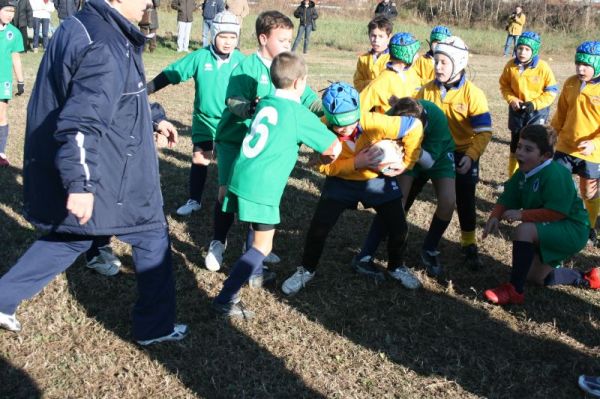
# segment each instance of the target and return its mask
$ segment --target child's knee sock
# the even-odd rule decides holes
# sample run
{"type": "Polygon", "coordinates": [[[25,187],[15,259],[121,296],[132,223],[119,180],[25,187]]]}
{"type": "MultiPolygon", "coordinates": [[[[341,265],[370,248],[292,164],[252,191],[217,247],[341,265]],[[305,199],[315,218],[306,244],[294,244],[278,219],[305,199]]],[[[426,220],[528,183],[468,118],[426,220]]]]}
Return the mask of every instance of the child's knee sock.
{"type": "Polygon", "coordinates": [[[360,251],[358,255],[358,259],[362,259],[363,257],[368,256],[373,257],[378,248],[379,244],[385,237],[387,233],[384,225],[381,220],[381,216],[376,215],[372,223],[366,238],[360,251]]]}
{"type": "Polygon", "coordinates": [[[251,247],[247,252],[243,254],[233,266],[231,273],[224,283],[221,291],[215,299],[216,302],[223,304],[231,302],[232,300],[253,273],[258,269],[262,269],[262,263],[265,257],[262,253],[255,248],[251,247]]]}
{"type": "Polygon", "coordinates": [[[555,269],[545,278],[544,283],[545,286],[563,285],[572,285],[577,286],[586,285],[587,281],[584,279],[584,275],[581,271],[573,269],[561,267],[555,269]]]}
{"type": "Polygon", "coordinates": [[[200,203],[207,175],[208,166],[202,165],[192,164],[190,169],[189,182],[190,198],[200,203]]]}
{"type": "Polygon", "coordinates": [[[518,293],[523,293],[524,289],[524,285],[535,255],[535,248],[532,242],[518,241],[513,241],[512,256],[512,268],[510,281],[518,293]]]}
{"type": "Polygon", "coordinates": [[[586,210],[588,211],[589,216],[590,226],[595,229],[596,224],[596,220],[600,211],[600,198],[595,198],[597,199],[586,200],[584,201],[586,210]]]}
{"type": "Polygon", "coordinates": [[[516,158],[515,154],[511,153],[509,157],[508,166],[508,174],[509,178],[515,173],[518,167],[517,159],[516,158]]]}
{"type": "Polygon", "coordinates": [[[227,234],[233,223],[234,219],[234,213],[222,212],[222,204],[218,201],[216,201],[214,211],[214,234],[213,239],[218,240],[224,243],[226,242],[227,234]]]}
{"type": "Polygon", "coordinates": [[[428,231],[423,244],[423,249],[429,251],[436,251],[440,241],[445,231],[450,223],[450,221],[444,221],[434,214],[428,231]]]}
{"type": "Polygon", "coordinates": [[[473,244],[477,244],[475,231],[471,231],[461,231],[461,239],[460,243],[463,248],[473,244]]]}
{"type": "Polygon", "coordinates": [[[4,126],[0,126],[0,153],[5,153],[9,129],[9,125],[2,125],[4,126]]]}

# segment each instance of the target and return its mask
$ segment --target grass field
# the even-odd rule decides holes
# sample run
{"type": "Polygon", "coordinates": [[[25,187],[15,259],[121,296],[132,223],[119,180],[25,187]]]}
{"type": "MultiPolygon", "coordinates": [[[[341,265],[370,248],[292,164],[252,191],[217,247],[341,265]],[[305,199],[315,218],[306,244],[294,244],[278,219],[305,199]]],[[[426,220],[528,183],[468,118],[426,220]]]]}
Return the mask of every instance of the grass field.
{"type": "MultiPolygon", "coordinates": [[[[480,246],[485,269],[476,274],[461,267],[456,216],[440,245],[448,279],[440,283],[419,272],[425,287],[412,293],[390,280],[378,285],[355,274],[348,265],[360,245],[373,214],[369,211],[346,212],[330,236],[316,278],[296,297],[285,298],[278,289],[259,291],[243,290],[245,300],[258,314],[252,321],[229,321],[213,318],[208,307],[241,249],[245,226],[236,225],[231,234],[223,272],[211,273],[203,268],[203,256],[211,237],[211,217],[216,191],[216,166],[211,166],[202,209],[190,218],[175,217],[174,211],[186,198],[191,147],[190,134],[193,82],[166,88],[152,98],[162,103],[179,130],[181,141],[175,150],[161,150],[161,178],[173,244],[179,320],[190,325],[191,335],[185,341],[143,349],[133,344],[129,335],[130,311],[136,293],[129,248],[115,241],[115,249],[126,265],[122,273],[110,279],[88,271],[81,260],[53,282],[41,294],[22,304],[17,314],[24,327],[19,335],[0,330],[0,398],[193,398],[327,398],[577,398],[576,377],[582,373],[600,373],[600,292],[568,288],[528,288],[526,305],[501,308],[483,302],[482,291],[507,279],[510,268],[510,226],[502,226],[502,237],[490,237],[480,246]]],[[[8,154],[14,166],[0,170],[0,238],[0,274],[4,273],[39,235],[20,215],[22,182],[21,169],[26,106],[41,54],[27,53],[23,58],[27,79],[27,94],[10,102],[10,134],[8,154]]],[[[481,161],[481,182],[478,187],[478,220],[480,231],[497,197],[496,187],[505,179],[509,137],[506,106],[499,94],[497,80],[506,60],[498,56],[500,48],[494,45],[494,54],[482,50],[471,56],[471,75],[487,95],[494,120],[494,137],[481,161]]],[[[306,230],[318,198],[322,177],[304,166],[308,158],[303,154],[290,180],[282,205],[282,222],[275,238],[274,249],[284,260],[277,268],[280,283],[298,267],[306,230]]],[[[339,30],[350,45],[329,47],[317,30],[308,58],[311,87],[319,91],[331,80],[351,80],[357,54],[366,47],[363,33],[355,33],[365,22],[348,24],[356,29],[339,30]]],[[[410,266],[419,267],[418,252],[434,208],[432,189],[428,186],[409,214],[410,234],[406,260],[410,266]]],[[[170,40],[163,40],[157,53],[144,55],[149,79],[178,57],[170,40]]],[[[561,84],[573,71],[572,48],[553,53],[552,66],[561,84]]],[[[585,268],[598,264],[600,250],[588,248],[572,260],[573,266],[585,268]]],[[[243,48],[246,53],[252,52],[251,23],[245,25],[243,48]]],[[[503,43],[503,32],[489,31],[488,43],[503,43]]],[[[198,39],[199,26],[195,21],[193,39],[198,39]]]]}

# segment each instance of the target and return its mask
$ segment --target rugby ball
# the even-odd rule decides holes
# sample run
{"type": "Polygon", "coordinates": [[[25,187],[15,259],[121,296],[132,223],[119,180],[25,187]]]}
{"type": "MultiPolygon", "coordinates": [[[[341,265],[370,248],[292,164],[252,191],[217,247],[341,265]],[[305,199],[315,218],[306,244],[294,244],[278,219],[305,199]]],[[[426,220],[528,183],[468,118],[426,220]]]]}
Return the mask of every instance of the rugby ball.
{"type": "Polygon", "coordinates": [[[374,148],[378,150],[378,154],[375,159],[377,163],[376,171],[382,173],[386,173],[392,170],[405,168],[403,161],[404,152],[402,147],[394,140],[382,140],[372,145],[374,148]]]}

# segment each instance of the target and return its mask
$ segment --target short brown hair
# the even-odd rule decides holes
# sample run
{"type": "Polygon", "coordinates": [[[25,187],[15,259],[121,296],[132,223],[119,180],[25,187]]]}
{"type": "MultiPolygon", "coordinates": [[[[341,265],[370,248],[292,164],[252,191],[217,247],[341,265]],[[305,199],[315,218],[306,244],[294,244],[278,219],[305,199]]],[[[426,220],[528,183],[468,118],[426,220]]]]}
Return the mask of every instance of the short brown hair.
{"type": "Polygon", "coordinates": [[[273,10],[262,12],[257,18],[255,24],[255,28],[257,40],[259,40],[259,36],[262,34],[269,36],[270,32],[275,29],[279,28],[288,29],[294,29],[294,25],[290,18],[278,11],[273,10]]]}
{"type": "Polygon", "coordinates": [[[368,25],[368,31],[369,35],[374,29],[379,29],[383,30],[387,33],[388,37],[393,31],[393,23],[387,18],[383,16],[377,16],[370,21],[368,25]]]}
{"type": "Polygon", "coordinates": [[[270,74],[272,82],[277,89],[285,89],[291,87],[296,79],[304,78],[307,74],[307,70],[305,62],[301,56],[291,52],[282,52],[273,59],[270,69],[270,74]]]}
{"type": "Polygon", "coordinates": [[[389,100],[391,107],[387,114],[393,116],[411,116],[417,118],[422,122],[423,126],[427,125],[426,124],[426,114],[422,105],[415,99],[411,97],[407,97],[399,98],[393,95],[389,100]]]}
{"type": "Polygon", "coordinates": [[[534,125],[526,125],[520,132],[520,138],[526,140],[530,141],[537,145],[542,155],[548,153],[552,156],[554,155],[555,147],[557,140],[557,134],[555,129],[549,125],[540,125],[536,124],[534,125]]]}

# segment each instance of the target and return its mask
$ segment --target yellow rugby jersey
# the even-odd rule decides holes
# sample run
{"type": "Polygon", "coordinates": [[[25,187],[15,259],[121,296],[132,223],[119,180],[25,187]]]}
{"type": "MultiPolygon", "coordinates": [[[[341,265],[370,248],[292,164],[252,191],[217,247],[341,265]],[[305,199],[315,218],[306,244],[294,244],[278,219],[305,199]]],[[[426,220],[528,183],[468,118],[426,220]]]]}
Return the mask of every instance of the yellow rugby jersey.
{"type": "Polygon", "coordinates": [[[502,95],[508,104],[514,99],[518,99],[525,102],[531,101],[537,111],[550,106],[554,100],[558,92],[558,86],[554,75],[548,64],[544,61],[535,56],[529,65],[524,65],[514,58],[507,62],[499,79],[500,89],[502,95]]]}
{"type": "Polygon", "coordinates": [[[421,143],[423,139],[423,126],[420,120],[412,117],[392,116],[372,112],[363,114],[357,127],[356,136],[353,140],[342,141],[342,151],[338,158],[332,163],[319,166],[319,171],[328,176],[336,176],[347,180],[362,181],[376,178],[379,174],[369,169],[354,169],[354,155],[374,143],[386,139],[400,139],[404,149],[403,163],[407,165],[407,169],[411,169],[420,157],[421,143]]]}
{"type": "Polygon", "coordinates": [[[492,136],[492,122],[486,97],[482,90],[477,87],[463,75],[457,86],[447,90],[441,83],[436,80],[431,81],[422,88],[417,97],[433,102],[443,110],[448,119],[449,126],[456,145],[456,151],[463,153],[476,161],[483,153],[492,136]]]}
{"type": "Polygon", "coordinates": [[[434,61],[433,56],[430,52],[418,57],[414,62],[412,66],[420,77],[423,83],[423,85],[435,79],[434,61]]]}
{"type": "Polygon", "coordinates": [[[357,63],[356,70],[354,74],[353,81],[355,89],[360,92],[373,80],[378,76],[386,69],[386,66],[390,59],[389,50],[386,50],[375,59],[374,53],[371,51],[359,56],[357,63]]]}
{"type": "Polygon", "coordinates": [[[422,86],[422,81],[416,70],[410,67],[402,71],[393,70],[389,64],[388,67],[360,93],[360,98],[361,112],[367,113],[373,110],[376,112],[384,113],[391,108],[389,101],[390,97],[393,95],[399,98],[406,97],[415,97],[422,86]]]}
{"type": "Polygon", "coordinates": [[[557,108],[552,120],[551,124],[558,133],[558,138],[556,150],[584,160],[600,164],[600,78],[596,78],[587,84],[580,81],[577,74],[568,78],[565,82],[558,100],[557,108]],[[584,156],[577,147],[580,142],[590,140],[595,144],[595,149],[590,156],[584,156]]]}

